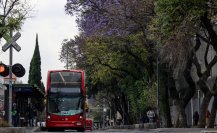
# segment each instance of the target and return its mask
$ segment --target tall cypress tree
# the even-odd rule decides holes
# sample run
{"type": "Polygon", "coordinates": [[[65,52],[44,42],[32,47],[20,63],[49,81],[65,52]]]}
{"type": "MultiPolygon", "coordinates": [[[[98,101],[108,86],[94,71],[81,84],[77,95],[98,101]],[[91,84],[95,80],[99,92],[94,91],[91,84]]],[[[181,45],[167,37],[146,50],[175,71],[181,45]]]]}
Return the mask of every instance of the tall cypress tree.
{"type": "MultiPolygon", "coordinates": [[[[43,83],[41,81],[42,77],[41,76],[41,61],[39,48],[38,41],[38,34],[36,34],[36,43],[34,53],[32,59],[30,63],[29,76],[28,83],[35,86],[36,85],[39,89],[40,87],[41,91],[45,92],[43,83]]],[[[31,99],[31,103],[35,106],[38,111],[42,112],[44,108],[44,102],[43,104],[44,98],[42,97],[35,97],[31,99]]],[[[40,117],[39,115],[38,117],[40,117]]]]}
{"type": "Polygon", "coordinates": [[[33,85],[37,85],[39,89],[40,87],[41,89],[41,78],[42,80],[41,73],[41,61],[39,48],[38,41],[38,34],[36,34],[36,43],[34,53],[30,64],[29,75],[28,83],[33,85]]]}

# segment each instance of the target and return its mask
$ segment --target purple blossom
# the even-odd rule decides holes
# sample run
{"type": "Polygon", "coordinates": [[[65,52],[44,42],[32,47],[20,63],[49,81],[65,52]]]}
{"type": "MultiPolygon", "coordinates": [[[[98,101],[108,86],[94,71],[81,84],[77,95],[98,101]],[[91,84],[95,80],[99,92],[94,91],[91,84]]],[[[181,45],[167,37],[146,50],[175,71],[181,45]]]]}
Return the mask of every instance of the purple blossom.
{"type": "Polygon", "coordinates": [[[77,16],[77,20],[80,30],[88,36],[93,36],[98,35],[102,36],[106,35],[110,36],[111,35],[115,35],[117,36],[129,34],[133,32],[138,30],[141,26],[136,21],[132,20],[134,16],[139,14],[134,14],[135,11],[137,7],[136,3],[141,3],[141,0],[67,0],[67,4],[66,9],[67,12],[72,15],[76,12],[77,12],[81,13],[77,16]]]}

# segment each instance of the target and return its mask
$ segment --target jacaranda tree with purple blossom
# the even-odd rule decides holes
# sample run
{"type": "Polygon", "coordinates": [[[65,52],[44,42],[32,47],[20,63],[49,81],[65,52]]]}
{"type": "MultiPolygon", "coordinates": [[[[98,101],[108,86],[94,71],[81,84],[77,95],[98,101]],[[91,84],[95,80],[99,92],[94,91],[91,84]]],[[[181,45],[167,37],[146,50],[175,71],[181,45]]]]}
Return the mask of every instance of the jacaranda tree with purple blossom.
{"type": "Polygon", "coordinates": [[[141,114],[145,114],[147,107],[156,107],[156,76],[160,80],[159,85],[159,106],[160,117],[164,127],[172,127],[170,107],[169,101],[172,100],[177,110],[177,118],[174,126],[179,127],[187,127],[187,119],[185,110],[189,102],[195,94],[197,88],[199,87],[204,96],[200,110],[200,114],[199,127],[205,127],[205,112],[208,107],[211,97],[214,97],[211,113],[211,116],[208,127],[213,127],[215,122],[217,98],[216,94],[217,86],[216,79],[211,88],[207,81],[214,75],[210,75],[217,60],[217,56],[209,60],[210,56],[209,51],[212,47],[214,52],[217,50],[216,17],[217,2],[214,0],[200,0],[194,1],[184,0],[180,1],[174,0],[68,0],[65,9],[67,14],[76,16],[78,25],[81,32],[78,38],[64,42],[61,53],[61,60],[66,62],[66,58],[79,68],[85,69],[87,76],[87,82],[90,94],[94,95],[100,92],[102,99],[106,100],[113,113],[111,115],[115,117],[114,112],[119,111],[125,120],[124,124],[138,123],[141,114]],[[204,55],[203,60],[204,64],[200,64],[199,59],[196,54],[203,44],[206,48],[203,51],[204,55]],[[70,56],[63,48],[69,45],[70,56]],[[198,81],[193,77],[192,73],[198,77],[198,81]],[[159,71],[155,72],[155,68],[160,68],[159,71]]]}
{"type": "Polygon", "coordinates": [[[124,117],[126,122],[138,121],[138,119],[139,113],[144,112],[146,107],[148,106],[146,101],[138,100],[144,96],[141,92],[145,90],[144,85],[138,82],[149,82],[150,89],[154,84],[155,79],[154,72],[154,44],[151,40],[147,39],[147,24],[154,13],[153,8],[153,1],[127,0],[68,0],[66,6],[66,12],[71,15],[77,15],[77,22],[79,26],[85,46],[82,50],[83,56],[85,56],[86,66],[86,70],[89,68],[90,75],[89,76],[92,82],[96,87],[99,83],[105,86],[112,85],[116,85],[113,87],[107,87],[109,92],[113,92],[114,100],[121,97],[121,104],[115,104],[116,108],[124,117]],[[132,118],[138,118],[133,120],[128,120],[128,114],[127,101],[130,101],[131,110],[133,110],[132,118]],[[118,89],[120,93],[115,93],[114,89],[118,89]],[[112,84],[115,80],[120,82],[116,84],[112,84]]]}

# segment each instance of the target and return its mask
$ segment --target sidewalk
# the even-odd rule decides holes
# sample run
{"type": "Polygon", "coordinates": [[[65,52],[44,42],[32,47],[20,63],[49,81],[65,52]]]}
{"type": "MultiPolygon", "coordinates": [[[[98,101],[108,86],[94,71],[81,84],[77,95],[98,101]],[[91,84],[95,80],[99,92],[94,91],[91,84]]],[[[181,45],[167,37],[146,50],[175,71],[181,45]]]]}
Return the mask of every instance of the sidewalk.
{"type": "Polygon", "coordinates": [[[151,129],[151,130],[163,133],[165,132],[166,133],[217,133],[217,129],[213,128],[158,128],[156,129],[151,129]]]}
{"type": "Polygon", "coordinates": [[[26,133],[32,133],[40,130],[40,127],[26,127],[26,133]]]}
{"type": "Polygon", "coordinates": [[[40,131],[40,127],[0,127],[0,133],[32,133],[38,131],[40,131]]]}
{"type": "Polygon", "coordinates": [[[156,125],[149,124],[147,125],[136,124],[132,125],[122,125],[110,127],[106,127],[103,129],[100,130],[112,131],[116,131],[120,130],[122,131],[127,130],[125,131],[130,130],[134,131],[132,130],[146,131],[156,133],[217,133],[217,128],[156,128],[156,125]]]}
{"type": "Polygon", "coordinates": [[[153,133],[217,133],[217,129],[209,128],[211,129],[199,128],[165,128],[149,129],[124,129],[118,128],[120,129],[105,129],[102,131],[111,132],[119,132],[119,131],[123,132],[127,131],[125,132],[132,132],[141,131],[153,133]]]}

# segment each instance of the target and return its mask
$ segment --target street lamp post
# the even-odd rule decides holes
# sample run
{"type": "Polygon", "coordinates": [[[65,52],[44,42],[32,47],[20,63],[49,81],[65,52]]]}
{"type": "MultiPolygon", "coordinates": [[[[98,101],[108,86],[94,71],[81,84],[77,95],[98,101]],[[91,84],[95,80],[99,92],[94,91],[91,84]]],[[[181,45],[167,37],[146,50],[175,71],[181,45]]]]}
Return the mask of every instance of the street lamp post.
{"type": "Polygon", "coordinates": [[[200,110],[200,90],[198,88],[198,113],[200,110]]]}
{"type": "Polygon", "coordinates": [[[106,108],[103,107],[103,123],[103,128],[105,128],[105,120],[107,119],[104,118],[105,116],[106,110],[107,112],[106,108]]]}
{"type": "Polygon", "coordinates": [[[102,128],[104,128],[104,112],[102,107],[102,128]]]}
{"type": "Polygon", "coordinates": [[[158,120],[159,124],[158,122],[160,128],[160,112],[159,109],[160,111],[159,107],[160,109],[159,104],[159,89],[160,85],[158,84],[160,84],[159,75],[160,71],[159,70],[159,59],[157,56],[157,112],[158,120]]]}
{"type": "Polygon", "coordinates": [[[109,111],[110,115],[109,113],[110,117],[110,126],[111,124],[111,109],[110,107],[110,113],[109,111]]]}
{"type": "Polygon", "coordinates": [[[125,123],[125,108],[123,103],[123,126],[125,123]]]}

